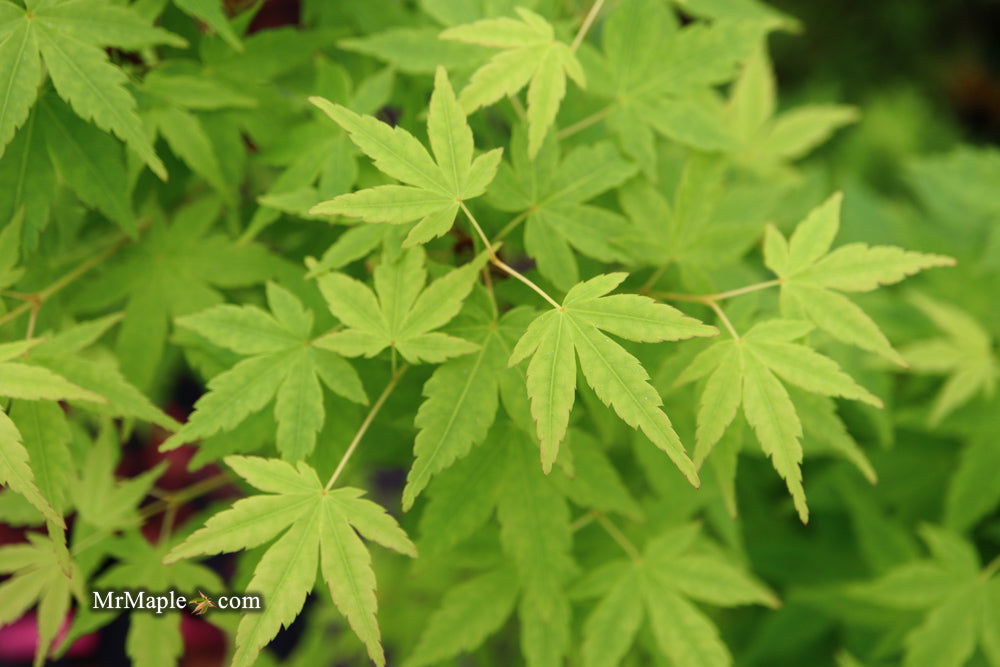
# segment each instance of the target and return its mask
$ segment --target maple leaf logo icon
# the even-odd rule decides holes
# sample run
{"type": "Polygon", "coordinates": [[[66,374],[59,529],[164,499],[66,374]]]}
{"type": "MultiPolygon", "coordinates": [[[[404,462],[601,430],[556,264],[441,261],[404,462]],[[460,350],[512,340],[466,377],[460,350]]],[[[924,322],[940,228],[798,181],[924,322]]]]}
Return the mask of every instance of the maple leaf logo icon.
{"type": "Polygon", "coordinates": [[[216,607],[215,603],[205,594],[199,590],[199,597],[190,601],[189,604],[195,605],[193,612],[196,615],[203,615],[211,607],[216,607]]]}

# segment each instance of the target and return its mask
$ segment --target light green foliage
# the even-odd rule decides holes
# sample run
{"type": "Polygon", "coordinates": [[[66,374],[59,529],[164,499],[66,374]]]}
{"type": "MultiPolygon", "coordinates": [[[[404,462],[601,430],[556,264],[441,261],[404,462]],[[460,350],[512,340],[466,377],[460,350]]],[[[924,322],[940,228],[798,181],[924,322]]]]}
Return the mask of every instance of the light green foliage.
{"type": "Polygon", "coordinates": [[[311,208],[311,214],[351,216],[370,222],[401,224],[419,220],[406,237],[406,245],[425,243],[447,232],[451,227],[462,202],[482,194],[492,179],[501,156],[501,150],[494,150],[473,159],[473,136],[443,68],[438,68],[428,115],[428,133],[435,158],[410,134],[401,128],[391,128],[369,116],[361,116],[346,108],[318,98],[310,100],[346,130],[354,143],[373,160],[379,170],[407,184],[379,186],[340,196],[311,208]]]}
{"type": "Polygon", "coordinates": [[[947,379],[936,398],[929,419],[932,423],[939,421],[980,392],[991,397],[1000,370],[991,337],[974,319],[956,307],[916,293],[911,296],[912,303],[945,335],[915,342],[903,350],[903,357],[916,373],[947,374],[947,379]]]}
{"type": "Polygon", "coordinates": [[[990,127],[947,113],[964,96],[904,78],[919,70],[961,83],[940,45],[901,37],[949,31],[942,7],[868,8],[880,21],[829,19],[807,2],[780,4],[804,12],[800,21],[757,0],[421,0],[406,2],[304,0],[289,25],[275,3],[204,0],[0,0],[0,539],[18,530],[24,540],[0,546],[0,628],[37,618],[36,664],[65,659],[80,637],[97,635],[102,659],[168,667],[195,659],[183,610],[92,609],[92,590],[142,590],[197,598],[260,593],[263,609],[236,613],[202,605],[195,621],[218,628],[226,664],[586,667],[781,665],[1000,667],[1000,449],[997,275],[1000,270],[1000,151],[987,144],[990,127]],[[871,59],[839,38],[843,28],[886,53],[871,59]]]}
{"type": "Polygon", "coordinates": [[[1000,659],[996,621],[1000,612],[1000,580],[996,576],[996,566],[983,571],[977,553],[966,540],[943,529],[928,525],[923,527],[922,537],[930,552],[930,558],[913,561],[890,571],[879,579],[856,587],[854,595],[883,607],[918,611],[923,619],[905,638],[906,649],[903,664],[909,667],[928,665],[957,666],[966,664],[979,644],[991,665],[1000,659]]]}
{"type": "Polygon", "coordinates": [[[741,407],[762,448],[786,483],[802,522],[809,520],[800,467],[803,455],[801,443],[802,427],[793,402],[782,381],[813,393],[856,400],[882,408],[882,401],[857,383],[832,360],[797,342],[813,328],[809,323],[797,320],[769,320],[756,325],[740,338],[717,343],[700,353],[677,379],[677,385],[707,377],[699,402],[695,460],[698,464],[705,459],[733,421],[741,407]]]}
{"type": "Polygon", "coordinates": [[[713,665],[731,665],[732,658],[712,621],[692,601],[719,606],[758,604],[777,606],[777,600],[769,590],[742,570],[710,544],[696,544],[698,529],[692,525],[671,530],[652,539],[642,554],[636,553],[633,561],[619,561],[596,572],[588,584],[597,586],[604,592],[585,620],[585,642],[582,648],[583,664],[590,667],[618,664],[636,638],[644,619],[648,620],[659,648],[678,666],[713,665]]]}
{"type": "Polygon", "coordinates": [[[583,68],[574,53],[575,49],[557,40],[552,26],[545,18],[526,8],[517,7],[518,19],[504,17],[477,21],[471,24],[453,27],[441,33],[441,39],[458,41],[502,50],[473,74],[468,84],[461,92],[460,101],[467,114],[481,107],[491,105],[506,96],[514,96],[527,85],[528,157],[535,158],[549,129],[554,122],[566,90],[566,76],[570,77],[580,88],[586,88],[586,79],[583,68]]]}
{"type": "Polygon", "coordinates": [[[527,387],[540,444],[543,470],[549,471],[558,454],[559,446],[565,435],[575,395],[577,359],[588,384],[603,402],[614,410],[623,421],[642,432],[671,458],[693,485],[698,485],[698,477],[668,417],[660,408],[661,400],[648,381],[649,376],[636,359],[603,332],[633,341],[654,342],[717,335],[717,331],[667,306],[638,295],[606,295],[624,280],[626,274],[605,274],[579,284],[569,291],[561,307],[542,314],[531,323],[513,351],[508,363],[513,365],[531,357],[527,369],[527,387]]]}
{"type": "Polygon", "coordinates": [[[29,534],[29,542],[0,547],[0,573],[12,575],[0,585],[0,626],[11,622],[37,603],[39,648],[36,653],[34,663],[36,667],[44,662],[54,639],[70,606],[72,595],[81,601],[84,596],[80,574],[63,544],[37,534],[29,534]]]}
{"type": "Polygon", "coordinates": [[[332,391],[352,401],[366,403],[366,395],[355,370],[327,346],[312,340],[313,316],[293,294],[273,283],[268,283],[267,292],[270,314],[254,306],[221,305],[179,319],[177,324],[194,331],[213,343],[247,357],[228,370],[213,377],[209,383],[209,392],[196,403],[194,412],[187,423],[162,444],[162,449],[169,450],[187,442],[233,428],[275,399],[274,415],[277,425],[276,444],[284,459],[296,461],[308,456],[316,444],[316,434],[325,422],[321,381],[332,391]]]}
{"type": "Polygon", "coordinates": [[[775,114],[776,101],[774,75],[766,53],[760,49],[745,62],[742,73],[734,83],[726,111],[731,132],[739,145],[733,158],[750,170],[768,171],[786,162],[797,160],[828,139],[838,128],[856,121],[859,117],[855,108],[841,105],[809,105],[775,114]]]}
{"type": "Polygon", "coordinates": [[[317,347],[351,357],[375,355],[390,346],[411,363],[429,362],[439,363],[453,356],[467,354],[479,348],[473,343],[435,330],[446,324],[458,313],[462,301],[472,288],[478,270],[485,260],[485,256],[456,269],[426,285],[425,253],[419,247],[405,251],[393,259],[383,258],[383,262],[374,272],[375,290],[343,274],[333,273],[320,277],[319,284],[330,309],[346,328],[323,335],[314,342],[317,347]]]}
{"type": "Polygon", "coordinates": [[[840,292],[867,292],[884,285],[895,283],[926,268],[953,265],[954,259],[944,256],[913,252],[890,246],[872,246],[862,243],[852,243],[830,250],[840,224],[841,194],[835,194],[809,214],[787,240],[773,227],[768,228],[764,243],[764,261],[781,280],[782,312],[787,316],[807,318],[832,336],[842,341],[879,354],[897,363],[904,363],[872,318],[840,292]]]}
{"type": "Polygon", "coordinates": [[[635,167],[621,157],[610,143],[606,142],[576,149],[561,158],[555,141],[547,140],[533,160],[526,151],[523,132],[515,129],[512,139],[511,162],[502,164],[489,192],[490,199],[497,209],[525,214],[524,245],[536,260],[540,273],[563,290],[579,282],[580,273],[574,249],[588,256],[607,262],[624,259],[628,251],[619,245],[626,232],[626,221],[617,213],[584,203],[619,185],[635,173],[635,167]],[[602,169],[593,169],[594,164],[600,164],[602,169]]]}
{"type": "Polygon", "coordinates": [[[238,501],[230,508],[212,517],[205,525],[168,553],[163,561],[168,564],[191,556],[241,550],[266,543],[278,537],[261,559],[247,588],[261,593],[268,602],[263,612],[243,617],[236,635],[235,665],[252,665],[258,654],[283,625],[287,627],[300,612],[306,596],[313,588],[318,566],[334,602],[366,647],[373,663],[385,665],[376,616],[375,580],[369,553],[358,535],[415,558],[418,552],[397,523],[381,507],[361,497],[364,491],[347,487],[326,491],[313,469],[300,462],[296,468],[285,462],[254,457],[228,457],[225,462],[239,475],[262,493],[238,501]]]}

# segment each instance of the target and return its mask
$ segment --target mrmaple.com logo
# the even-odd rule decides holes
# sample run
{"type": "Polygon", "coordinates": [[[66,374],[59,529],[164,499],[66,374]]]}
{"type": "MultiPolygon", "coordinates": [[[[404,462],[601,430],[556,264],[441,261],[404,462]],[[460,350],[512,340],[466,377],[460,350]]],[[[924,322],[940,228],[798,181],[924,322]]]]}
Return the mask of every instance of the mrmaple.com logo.
{"type": "Polygon", "coordinates": [[[180,610],[192,606],[193,613],[200,615],[213,608],[221,610],[246,611],[260,611],[263,607],[261,595],[255,594],[233,595],[223,595],[211,597],[200,591],[196,597],[189,598],[173,590],[161,593],[153,594],[143,590],[112,590],[96,591],[92,592],[92,610],[127,610],[150,611],[156,614],[161,614],[167,610],[180,610]]]}

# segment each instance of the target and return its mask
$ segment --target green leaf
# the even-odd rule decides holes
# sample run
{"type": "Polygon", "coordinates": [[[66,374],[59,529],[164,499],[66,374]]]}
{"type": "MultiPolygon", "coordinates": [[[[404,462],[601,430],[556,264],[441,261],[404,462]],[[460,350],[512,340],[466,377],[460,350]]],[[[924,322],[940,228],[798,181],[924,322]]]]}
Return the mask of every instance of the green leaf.
{"type": "Polygon", "coordinates": [[[236,51],[243,52],[243,47],[222,6],[212,0],[174,0],[174,2],[181,10],[202,21],[209,26],[216,32],[236,51]]]}
{"type": "Polygon", "coordinates": [[[743,355],[743,407],[745,415],[764,451],[770,458],[775,469],[785,481],[792,496],[799,515],[803,522],[809,521],[800,467],[803,453],[799,439],[802,435],[801,425],[787,392],[772,372],[753,355],[743,355]]]}
{"type": "Polygon", "coordinates": [[[1000,371],[990,334],[967,313],[952,305],[941,302],[920,294],[913,294],[910,301],[944,333],[944,337],[921,340],[903,349],[902,355],[917,373],[947,374],[948,378],[935,399],[929,418],[931,425],[939,422],[958,407],[972,399],[978,393],[991,395],[1000,371]]]}
{"type": "Polygon", "coordinates": [[[537,154],[548,131],[553,124],[565,91],[567,75],[581,88],[587,87],[583,68],[571,47],[555,39],[553,28],[544,18],[526,8],[517,7],[520,20],[508,18],[485,19],[466,25],[453,27],[441,33],[440,38],[494,48],[504,49],[474,73],[461,94],[460,100],[467,113],[496,102],[505,96],[514,96],[527,84],[528,155],[532,158],[537,154]]]}
{"type": "Polygon", "coordinates": [[[247,481],[272,495],[258,495],[237,501],[232,508],[213,516],[206,524],[165,556],[165,564],[195,555],[244,550],[264,543],[283,533],[267,549],[256,568],[247,589],[258,591],[269,601],[262,613],[244,615],[237,631],[234,664],[252,665],[263,648],[283,626],[287,627],[301,611],[307,594],[312,590],[319,567],[334,603],[366,646],[374,664],[385,665],[376,615],[375,579],[368,550],[355,531],[378,543],[416,557],[416,549],[396,522],[377,505],[361,498],[362,490],[347,488],[325,490],[313,469],[301,462],[294,469],[287,463],[253,457],[228,457],[225,462],[247,481]]]}
{"type": "Polygon", "coordinates": [[[137,234],[137,225],[132,212],[128,194],[129,188],[124,164],[119,146],[115,140],[74,115],[64,103],[53,96],[45,96],[40,108],[41,118],[45,125],[46,144],[53,163],[67,183],[84,203],[96,208],[119,225],[130,237],[137,234]]]}
{"type": "Polygon", "coordinates": [[[343,106],[315,97],[309,99],[343,128],[358,147],[369,156],[380,171],[407,184],[403,186],[379,186],[340,196],[314,206],[309,212],[315,215],[346,215],[367,221],[400,224],[420,220],[407,239],[406,245],[422,244],[447,232],[451,227],[461,202],[481,195],[493,177],[501,151],[492,151],[473,160],[473,138],[464,113],[457,103],[445,69],[439,67],[436,72],[434,90],[428,115],[428,135],[436,161],[415,137],[399,126],[392,128],[370,116],[361,116],[343,106]]]}
{"type": "Polygon", "coordinates": [[[576,359],[578,355],[584,376],[599,398],[630,426],[640,430],[668,455],[693,484],[697,485],[697,475],[667,416],[660,408],[662,401],[649,382],[649,377],[637,359],[601,332],[598,327],[634,340],[669,340],[717,334],[717,330],[681,315],[672,308],[655,304],[643,297],[604,296],[624,279],[624,274],[609,274],[596,277],[571,289],[562,307],[539,316],[529,327],[509,359],[510,366],[531,355],[527,373],[527,386],[541,447],[543,469],[548,472],[556,458],[559,444],[565,435],[575,395],[576,359]],[[639,306],[635,315],[622,305],[639,306]]]}
{"type": "Polygon", "coordinates": [[[860,242],[829,250],[838,230],[842,197],[840,193],[836,193],[815,209],[799,225],[787,244],[777,230],[769,228],[765,242],[765,263],[781,278],[782,310],[789,317],[799,310],[822,329],[839,340],[879,354],[897,363],[902,363],[903,359],[893,348],[874,322],[859,308],[837,292],[871,291],[881,285],[895,283],[926,268],[954,265],[954,260],[948,257],[907,251],[891,246],[869,246],[860,242]]]}
{"type": "Polygon", "coordinates": [[[3,484],[24,497],[49,520],[60,526],[64,525],[62,518],[40,492],[32,469],[29,465],[29,455],[22,442],[21,435],[13,421],[4,412],[0,411],[0,480],[3,484]]]}
{"type": "Polygon", "coordinates": [[[423,393],[426,399],[421,405],[415,417],[415,425],[419,430],[414,443],[414,462],[408,474],[402,502],[404,510],[408,510],[419,493],[424,489],[431,477],[466,455],[472,447],[484,439],[496,415],[499,395],[499,375],[505,369],[506,347],[497,328],[492,327],[491,321],[479,323],[484,335],[476,337],[480,348],[471,354],[454,358],[439,366],[424,386],[423,393]]]}
{"type": "Polygon", "coordinates": [[[404,358],[413,363],[428,362],[439,363],[449,358],[475,351],[478,347],[462,339],[432,331],[446,324],[458,313],[462,302],[471,290],[479,270],[486,261],[485,253],[461,267],[457,268],[426,286],[425,254],[421,247],[407,250],[394,259],[383,256],[383,261],[375,271],[375,291],[343,274],[330,273],[319,277],[319,286],[333,314],[348,328],[326,334],[315,341],[316,346],[348,356],[373,356],[390,346],[398,350],[404,358]]]}
{"type": "Polygon", "coordinates": [[[498,631],[513,611],[518,592],[517,581],[513,571],[507,569],[498,569],[462,583],[449,590],[438,607],[428,620],[416,647],[404,663],[404,667],[423,667],[476,649],[491,635],[498,631]]]}
{"type": "Polygon", "coordinates": [[[274,413],[277,424],[277,447],[282,456],[294,462],[309,455],[315,447],[317,434],[326,420],[320,378],[333,391],[355,402],[366,403],[367,399],[356,371],[334,353],[313,346],[312,316],[292,294],[270,282],[266,293],[273,316],[256,307],[222,305],[179,319],[177,324],[195,331],[217,344],[250,356],[210,380],[207,393],[196,402],[194,412],[188,422],[161,445],[161,449],[168,450],[190,441],[233,429],[255,412],[275,399],[274,413]]]}
{"type": "Polygon", "coordinates": [[[588,616],[584,628],[584,639],[582,648],[583,664],[587,667],[613,667],[619,664],[633,642],[644,617],[640,582],[634,571],[629,571],[623,578],[616,582],[588,616]]]}
{"type": "Polygon", "coordinates": [[[136,112],[136,101],[125,88],[126,77],[120,70],[109,63],[106,54],[94,44],[63,34],[42,20],[36,22],[39,47],[50,77],[59,96],[66,100],[80,117],[117,136],[142,158],[152,171],[162,178],[166,178],[166,168],[157,156],[136,112]]]}
{"type": "Polygon", "coordinates": [[[5,91],[0,103],[0,158],[18,129],[24,124],[35,101],[42,78],[41,62],[34,30],[30,21],[22,20],[0,43],[0,90],[5,91]]]}

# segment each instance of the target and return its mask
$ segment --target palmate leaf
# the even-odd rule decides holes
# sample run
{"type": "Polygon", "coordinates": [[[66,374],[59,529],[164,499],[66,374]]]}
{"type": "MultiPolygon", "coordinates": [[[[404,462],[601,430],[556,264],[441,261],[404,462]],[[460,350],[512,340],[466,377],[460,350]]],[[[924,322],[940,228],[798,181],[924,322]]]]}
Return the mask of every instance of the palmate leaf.
{"type": "Polygon", "coordinates": [[[344,274],[332,273],[319,277],[319,286],[333,314],[345,325],[345,329],[323,335],[314,342],[317,347],[351,357],[362,356],[371,357],[391,346],[412,363],[439,363],[449,358],[469,353],[479,349],[474,343],[434,330],[448,323],[458,312],[463,301],[472,288],[479,270],[486,261],[486,253],[465,265],[453,270],[426,286],[425,254],[422,248],[414,247],[393,258],[385,257],[374,273],[375,290],[344,274]]]}
{"type": "Polygon", "coordinates": [[[312,316],[290,292],[273,283],[267,283],[267,296],[271,314],[253,306],[220,305],[179,319],[178,324],[198,333],[214,343],[247,357],[232,368],[212,378],[208,385],[209,392],[195,403],[195,410],[188,422],[161,445],[161,449],[168,450],[190,441],[232,429],[275,398],[274,414],[277,424],[277,448],[284,458],[294,461],[307,457],[315,447],[316,437],[325,419],[320,380],[332,391],[352,401],[364,404],[367,400],[358,374],[347,362],[312,339],[312,316]]]}
{"type": "Polygon", "coordinates": [[[375,580],[370,556],[359,534],[388,548],[416,558],[416,549],[392,517],[376,504],[362,498],[363,490],[350,488],[325,490],[314,470],[300,461],[295,469],[286,462],[255,457],[228,456],[224,461],[240,476],[263,493],[239,500],[231,508],[212,516],[205,525],[164,556],[167,564],[189,557],[248,549],[278,538],[265,552],[247,589],[261,592],[268,602],[262,613],[244,616],[237,631],[233,665],[252,665],[261,650],[283,626],[287,627],[298,616],[320,570],[334,602],[365,646],[374,664],[385,665],[376,616],[375,580]]]}
{"type": "Polygon", "coordinates": [[[404,511],[408,509],[433,476],[468,454],[471,448],[484,440],[497,414],[501,378],[517,372],[506,368],[506,361],[516,340],[533,316],[528,308],[515,308],[498,319],[493,311],[479,299],[469,299],[468,314],[460,314],[449,328],[450,333],[458,333],[480,346],[474,352],[451,359],[439,366],[423,388],[426,398],[415,415],[415,425],[419,430],[414,443],[414,462],[408,474],[402,500],[404,511]]]}
{"type": "Polygon", "coordinates": [[[4,90],[0,105],[0,154],[26,119],[43,79],[41,62],[60,97],[66,100],[78,116],[121,138],[161,178],[166,178],[166,168],[157,156],[136,112],[136,101],[124,85],[127,79],[123,72],[109,62],[103,47],[136,49],[160,43],[182,46],[187,45],[184,40],[164,30],[152,27],[131,9],[99,0],[62,0],[29,6],[30,13],[9,1],[4,0],[5,36],[0,44],[0,90],[4,90]]]}
{"type": "Polygon", "coordinates": [[[1000,644],[997,640],[997,621],[1000,617],[1000,582],[996,567],[982,569],[975,547],[964,538],[938,527],[926,525],[921,528],[921,535],[930,552],[930,557],[905,564],[891,570],[879,579],[850,587],[850,595],[884,608],[895,609],[907,614],[920,611],[924,619],[906,635],[903,663],[904,667],[922,667],[926,665],[939,665],[943,667],[959,667],[968,663],[979,644],[991,665],[998,664],[1000,644]]]}
{"type": "Polygon", "coordinates": [[[862,243],[854,243],[829,250],[839,228],[842,194],[836,193],[816,208],[801,222],[788,240],[773,227],[768,227],[764,243],[764,262],[781,280],[781,306],[784,316],[808,319],[835,338],[844,342],[875,353],[899,364],[904,364],[903,359],[870,317],[840,292],[869,292],[882,285],[894,284],[926,268],[954,265],[954,259],[945,256],[908,251],[892,246],[872,246],[862,243]]]}
{"type": "Polygon", "coordinates": [[[756,325],[739,339],[716,343],[699,354],[677,378],[675,384],[680,385],[708,376],[699,400],[695,454],[695,461],[702,462],[730,425],[741,407],[761,446],[788,487],[802,522],[809,520],[800,467],[802,456],[802,426],[795,406],[781,380],[812,393],[861,401],[882,408],[882,401],[859,385],[832,360],[795,341],[805,335],[813,328],[810,323],[798,320],[769,320],[756,325]]]}
{"type": "Polygon", "coordinates": [[[573,250],[605,262],[624,260],[628,253],[622,249],[622,240],[628,230],[626,219],[610,210],[586,204],[590,200],[622,184],[636,173],[635,166],[623,159],[608,141],[576,148],[561,157],[554,137],[546,140],[533,160],[529,158],[523,125],[513,129],[508,163],[502,163],[488,193],[489,202],[496,208],[525,215],[524,241],[526,250],[536,262],[540,273],[561,289],[568,289],[579,281],[578,262],[573,250]],[[593,169],[597,163],[602,169],[593,169]]]}
{"type": "Polygon", "coordinates": [[[343,215],[371,222],[402,224],[420,220],[409,232],[404,245],[422,244],[446,233],[451,227],[463,201],[480,196],[492,180],[502,154],[502,149],[493,150],[473,159],[473,137],[463,111],[455,97],[445,69],[438,67],[428,115],[428,133],[434,157],[409,132],[398,126],[393,128],[370,116],[362,116],[342,106],[314,96],[310,101],[326,113],[345,130],[356,145],[371,158],[378,169],[407,185],[383,185],[340,196],[315,206],[309,211],[315,215],[343,215]]]}
{"type": "Polygon", "coordinates": [[[37,603],[39,646],[35,653],[34,666],[40,667],[44,662],[51,646],[70,608],[71,595],[82,603],[84,598],[81,573],[63,544],[36,533],[27,533],[28,543],[4,546],[0,551],[0,573],[13,575],[0,585],[0,628],[16,620],[37,603]]]}
{"type": "Polygon", "coordinates": [[[644,619],[648,619],[658,648],[679,667],[727,666],[732,664],[732,658],[715,625],[691,600],[724,607],[757,604],[775,607],[779,604],[773,593],[715,549],[696,548],[697,526],[687,526],[666,531],[649,542],[640,561],[624,561],[609,563],[592,572],[591,585],[597,583],[604,594],[585,620],[582,654],[584,667],[610,667],[618,665],[633,643],[644,619]]]}
{"type": "Polygon", "coordinates": [[[929,418],[930,424],[936,424],[961,405],[969,401],[978,393],[991,396],[1000,373],[1000,366],[994,353],[992,337],[976,320],[963,310],[915,292],[909,299],[943,333],[943,337],[927,339],[912,343],[902,350],[902,356],[916,373],[947,374],[948,378],[935,399],[929,418]]]}
{"type": "Polygon", "coordinates": [[[224,301],[220,289],[243,287],[259,283],[275,275],[279,263],[263,246],[249,243],[238,246],[223,234],[213,230],[221,210],[221,203],[216,196],[199,197],[176,211],[171,221],[157,220],[144,234],[140,241],[124,249],[102,267],[101,272],[84,283],[77,297],[77,306],[85,312],[99,311],[125,300],[125,319],[118,333],[116,349],[125,377],[140,388],[147,389],[152,383],[161,360],[171,320],[212,306],[224,301]]]}
{"type": "Polygon", "coordinates": [[[654,0],[624,0],[609,13],[603,32],[603,54],[587,50],[582,55],[590,80],[590,91],[612,103],[606,121],[627,155],[637,161],[649,177],[656,171],[655,134],[708,152],[731,150],[735,145],[734,137],[726,126],[723,107],[707,92],[709,88],[730,80],[737,74],[737,64],[749,57],[773,23],[766,20],[721,20],[710,23],[697,21],[680,29],[677,19],[667,6],[654,0]]]}
{"type": "Polygon", "coordinates": [[[636,358],[602,332],[639,342],[655,342],[717,335],[718,331],[669,307],[639,295],[606,295],[625,279],[626,273],[599,275],[574,287],[567,293],[561,308],[544,313],[532,322],[510,356],[509,365],[514,365],[530,357],[527,373],[527,387],[541,448],[542,466],[546,473],[550,470],[566,432],[575,394],[577,356],[584,376],[599,398],[630,426],[643,432],[656,446],[665,451],[690,481],[697,486],[698,476],[668,418],[660,407],[662,400],[649,383],[649,376],[636,358]]]}
{"type": "Polygon", "coordinates": [[[774,115],[776,103],[773,73],[765,51],[761,47],[746,61],[742,72],[734,83],[727,109],[728,120],[738,145],[734,152],[734,160],[748,169],[764,172],[800,158],[825,141],[840,127],[857,121],[860,116],[854,107],[839,105],[813,105],[799,107],[774,115]]]}
{"type": "Polygon", "coordinates": [[[475,72],[460,95],[460,101],[466,112],[470,113],[481,107],[491,105],[503,97],[515,95],[527,84],[528,157],[535,158],[549,129],[554,122],[566,89],[566,76],[570,77],[581,88],[586,88],[586,80],[583,68],[570,47],[556,39],[552,26],[542,17],[528,9],[517,7],[516,11],[520,19],[506,18],[485,19],[469,24],[450,28],[441,33],[440,38],[494,48],[503,49],[475,72]]]}

